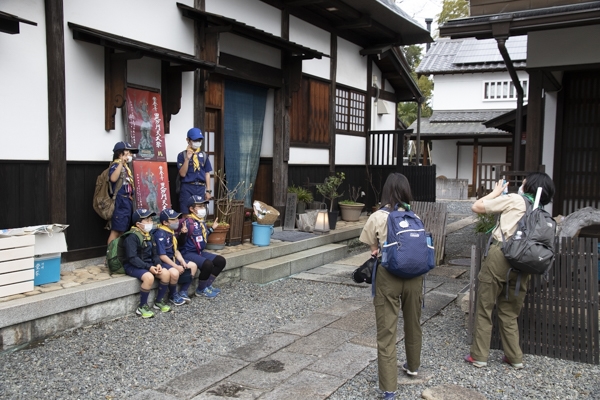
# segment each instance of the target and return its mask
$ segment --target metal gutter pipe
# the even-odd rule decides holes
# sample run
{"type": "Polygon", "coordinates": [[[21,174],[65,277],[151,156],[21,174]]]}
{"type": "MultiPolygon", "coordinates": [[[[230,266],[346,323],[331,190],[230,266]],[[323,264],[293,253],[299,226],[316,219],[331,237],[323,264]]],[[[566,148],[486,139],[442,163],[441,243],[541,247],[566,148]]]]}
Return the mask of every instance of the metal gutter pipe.
{"type": "Polygon", "coordinates": [[[513,171],[521,171],[520,159],[522,128],[522,122],[523,104],[524,92],[510,56],[506,48],[506,41],[509,37],[496,37],[498,47],[517,93],[517,104],[515,126],[515,131],[513,137],[513,143],[514,147],[513,152],[513,171]]]}

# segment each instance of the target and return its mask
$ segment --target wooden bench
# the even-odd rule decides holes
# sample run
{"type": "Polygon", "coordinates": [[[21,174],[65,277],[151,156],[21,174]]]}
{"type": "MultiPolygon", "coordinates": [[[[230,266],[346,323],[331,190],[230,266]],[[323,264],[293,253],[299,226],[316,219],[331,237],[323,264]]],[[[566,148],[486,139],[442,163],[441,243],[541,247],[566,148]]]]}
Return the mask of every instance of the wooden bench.
{"type": "Polygon", "coordinates": [[[445,252],[446,232],[447,210],[447,205],[444,203],[412,201],[411,209],[421,218],[427,231],[431,232],[433,238],[436,256],[436,265],[440,265],[443,261],[445,252]]]}

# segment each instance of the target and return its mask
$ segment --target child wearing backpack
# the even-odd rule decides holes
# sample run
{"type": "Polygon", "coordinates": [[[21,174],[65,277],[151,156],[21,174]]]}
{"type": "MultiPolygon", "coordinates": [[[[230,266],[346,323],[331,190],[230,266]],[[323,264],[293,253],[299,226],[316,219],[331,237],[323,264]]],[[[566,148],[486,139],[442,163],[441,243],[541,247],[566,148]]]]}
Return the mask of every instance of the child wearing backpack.
{"type": "Polygon", "coordinates": [[[135,312],[143,318],[150,318],[155,315],[148,305],[148,301],[149,293],[156,277],[160,279],[158,291],[154,304],[154,308],[164,312],[168,312],[172,309],[163,300],[168,288],[169,283],[174,277],[176,282],[179,275],[178,271],[172,268],[173,274],[167,269],[162,267],[158,256],[155,251],[153,244],[152,237],[150,233],[153,227],[153,221],[151,217],[157,215],[149,209],[137,209],[132,216],[133,225],[131,230],[142,234],[143,240],[139,241],[138,234],[129,234],[123,239],[123,243],[125,258],[123,267],[126,275],[132,276],[137,278],[141,281],[140,298],[140,303],[135,312]]]}
{"type": "Polygon", "coordinates": [[[113,149],[113,161],[109,169],[109,179],[113,195],[115,199],[115,205],[113,214],[111,218],[111,231],[107,243],[108,244],[113,240],[122,235],[131,225],[131,218],[133,211],[134,194],[135,194],[134,180],[132,172],[128,165],[132,160],[132,154],[138,153],[138,149],[125,142],[117,142],[113,149]]]}
{"type": "Polygon", "coordinates": [[[193,262],[197,265],[200,271],[199,277],[198,286],[195,292],[196,296],[202,296],[213,299],[222,291],[212,286],[214,281],[226,266],[226,261],[224,257],[205,251],[207,238],[218,225],[218,217],[215,220],[211,228],[206,226],[205,219],[207,212],[207,206],[208,200],[201,196],[194,195],[189,198],[187,202],[187,207],[189,214],[180,222],[180,242],[182,243],[181,252],[184,258],[193,262]]]}
{"type": "Polygon", "coordinates": [[[500,180],[492,192],[476,201],[472,207],[472,211],[479,214],[500,214],[499,223],[492,232],[493,241],[483,262],[478,277],[477,304],[475,319],[475,330],[470,352],[464,360],[479,368],[487,366],[492,330],[492,309],[497,306],[500,333],[504,352],[502,361],[517,369],[523,368],[523,356],[519,343],[519,336],[517,318],[523,306],[530,275],[513,269],[505,257],[502,249],[503,239],[512,237],[517,230],[517,225],[526,211],[526,202],[533,202],[538,188],[542,188],[540,204],[545,205],[549,203],[554,195],[555,189],[552,179],[546,173],[533,173],[527,176],[517,194],[502,195],[507,184],[500,180]],[[514,295],[516,286],[519,290],[514,295]]]}
{"type": "Polygon", "coordinates": [[[188,213],[187,201],[193,195],[204,197],[207,201],[211,198],[212,191],[210,188],[210,173],[212,169],[211,163],[206,154],[202,150],[202,142],[204,138],[202,132],[199,128],[191,128],[187,133],[187,141],[188,145],[186,149],[178,154],[177,161],[177,165],[180,182],[179,203],[180,201],[180,212],[188,213]]]}
{"type": "MultiPolygon", "coordinates": [[[[374,301],[377,330],[378,367],[379,387],[384,393],[384,398],[388,400],[395,399],[398,381],[398,367],[396,346],[399,311],[401,304],[404,322],[405,348],[407,360],[402,367],[409,376],[417,376],[420,365],[420,358],[422,342],[422,332],[420,323],[422,299],[423,275],[407,279],[396,276],[381,266],[377,268],[374,284],[374,301]]],[[[410,186],[406,177],[399,173],[392,173],[387,178],[382,190],[381,204],[385,206],[372,214],[367,221],[359,238],[360,241],[370,246],[372,256],[378,256],[380,247],[387,241],[388,229],[388,218],[389,212],[396,204],[400,205],[400,211],[409,208],[412,198],[410,186]]]]}
{"type": "Polygon", "coordinates": [[[154,243],[163,268],[169,269],[172,276],[169,285],[170,302],[177,306],[192,302],[188,294],[188,289],[197,270],[197,267],[195,263],[184,259],[178,249],[178,242],[174,232],[179,228],[179,218],[182,214],[170,209],[165,209],[160,214],[160,225],[153,233],[154,243]],[[178,279],[181,284],[180,290],[178,293],[177,288],[178,279]],[[172,269],[178,272],[176,274],[170,269],[172,269]],[[182,283],[182,278],[186,279],[182,283]]]}

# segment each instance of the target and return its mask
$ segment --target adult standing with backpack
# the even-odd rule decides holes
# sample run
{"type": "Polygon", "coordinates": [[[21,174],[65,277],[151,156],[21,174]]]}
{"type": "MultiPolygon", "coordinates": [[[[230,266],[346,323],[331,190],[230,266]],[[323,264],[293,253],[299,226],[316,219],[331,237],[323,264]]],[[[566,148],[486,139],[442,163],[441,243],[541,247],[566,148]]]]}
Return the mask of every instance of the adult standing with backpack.
{"type": "MultiPolygon", "coordinates": [[[[422,332],[420,323],[422,299],[423,276],[405,279],[396,276],[381,266],[377,268],[374,291],[374,304],[376,317],[377,333],[378,367],[379,387],[384,393],[384,400],[395,399],[398,379],[397,372],[398,368],[396,342],[399,311],[401,302],[404,323],[406,362],[402,367],[408,375],[416,376],[419,367],[422,342],[422,332]]],[[[370,246],[372,255],[377,256],[380,248],[387,240],[389,210],[399,204],[398,211],[409,210],[412,197],[410,186],[406,177],[399,173],[392,173],[387,178],[382,190],[381,204],[386,206],[370,215],[358,240],[370,246]]]]}
{"type": "Polygon", "coordinates": [[[464,359],[476,367],[487,367],[492,329],[492,310],[496,304],[498,312],[499,327],[504,353],[502,361],[517,369],[523,368],[523,355],[520,346],[517,319],[523,305],[530,276],[529,274],[515,270],[508,261],[503,252],[503,236],[505,241],[516,234],[519,222],[526,212],[527,208],[526,202],[534,203],[534,196],[541,187],[540,205],[549,204],[555,192],[553,180],[545,173],[533,173],[527,176],[519,190],[519,194],[502,195],[507,184],[500,180],[492,192],[476,201],[472,207],[472,211],[479,214],[499,214],[499,223],[492,232],[492,241],[479,273],[474,337],[470,352],[464,359]]]}
{"type": "Polygon", "coordinates": [[[128,165],[132,160],[132,154],[138,153],[138,149],[125,142],[117,142],[113,149],[113,161],[109,169],[109,182],[115,201],[115,205],[113,214],[111,218],[111,231],[107,243],[117,238],[130,228],[133,209],[133,198],[135,191],[133,174],[128,165]]]}
{"type": "Polygon", "coordinates": [[[187,139],[188,147],[183,151],[178,154],[177,165],[179,172],[180,185],[179,194],[180,212],[184,213],[188,213],[187,202],[191,196],[200,196],[210,201],[212,191],[210,188],[210,173],[213,169],[206,153],[202,151],[202,142],[204,138],[202,132],[199,128],[191,128],[187,133],[187,139]]]}

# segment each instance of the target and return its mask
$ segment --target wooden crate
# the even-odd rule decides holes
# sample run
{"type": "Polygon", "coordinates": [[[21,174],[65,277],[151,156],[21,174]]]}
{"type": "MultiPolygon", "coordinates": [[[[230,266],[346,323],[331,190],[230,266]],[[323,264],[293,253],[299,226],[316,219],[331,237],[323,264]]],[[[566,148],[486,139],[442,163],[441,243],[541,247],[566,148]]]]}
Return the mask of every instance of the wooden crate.
{"type": "Polygon", "coordinates": [[[5,297],[34,290],[34,260],[33,262],[35,237],[32,235],[25,235],[23,236],[17,236],[0,238],[0,297],[5,297]]]}

